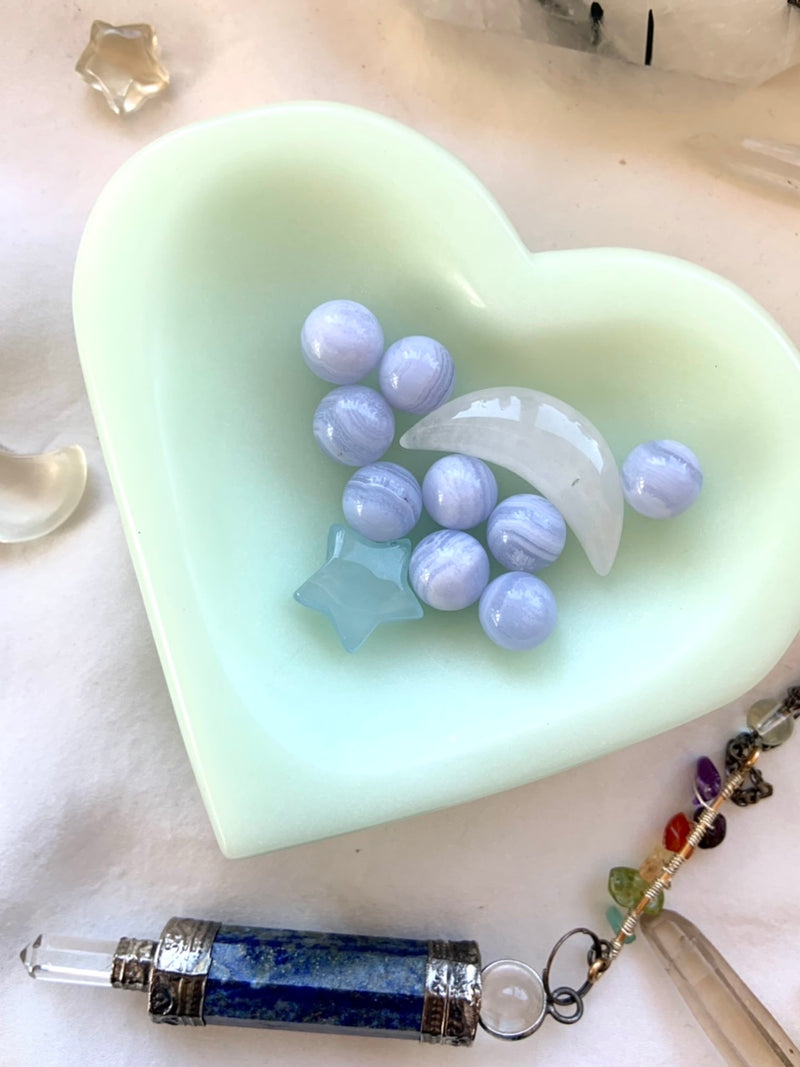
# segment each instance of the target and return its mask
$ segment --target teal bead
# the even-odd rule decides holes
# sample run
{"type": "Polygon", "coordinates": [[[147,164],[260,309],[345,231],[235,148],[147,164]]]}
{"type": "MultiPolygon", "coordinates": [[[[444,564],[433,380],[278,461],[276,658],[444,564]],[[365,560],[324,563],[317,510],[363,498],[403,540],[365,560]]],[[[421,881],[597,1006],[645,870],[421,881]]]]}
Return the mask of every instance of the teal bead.
{"type": "MultiPolygon", "coordinates": [[[[605,914],[608,922],[615,935],[619,933],[624,918],[622,914],[616,906],[610,905],[607,909],[605,914]]],[[[626,945],[635,942],[636,938],[634,934],[626,937],[624,942],[626,945]]]]}
{"type": "MultiPolygon", "coordinates": [[[[636,869],[628,867],[616,867],[609,870],[608,889],[613,901],[626,910],[636,907],[648,888],[648,884],[636,869]]],[[[645,914],[653,916],[658,915],[664,907],[664,894],[661,890],[658,895],[648,904],[645,910],[645,914]]]]}

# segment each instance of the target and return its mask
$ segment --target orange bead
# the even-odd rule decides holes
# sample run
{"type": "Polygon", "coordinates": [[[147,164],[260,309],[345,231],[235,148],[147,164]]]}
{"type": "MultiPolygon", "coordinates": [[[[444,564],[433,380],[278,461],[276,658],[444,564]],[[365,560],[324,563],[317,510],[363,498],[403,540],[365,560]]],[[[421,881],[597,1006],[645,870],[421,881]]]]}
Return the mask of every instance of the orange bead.
{"type": "Polygon", "coordinates": [[[688,818],[684,813],[680,812],[673,816],[665,827],[663,839],[665,847],[674,852],[680,851],[683,847],[692,829],[692,824],[688,818]]]}

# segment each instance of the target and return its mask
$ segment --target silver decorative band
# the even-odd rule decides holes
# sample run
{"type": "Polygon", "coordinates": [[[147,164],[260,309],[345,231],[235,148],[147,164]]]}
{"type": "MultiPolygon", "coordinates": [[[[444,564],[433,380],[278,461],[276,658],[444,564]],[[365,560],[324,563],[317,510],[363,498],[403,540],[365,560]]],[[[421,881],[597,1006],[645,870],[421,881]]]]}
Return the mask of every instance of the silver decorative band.
{"type": "Polygon", "coordinates": [[[479,946],[474,941],[449,942],[432,940],[429,944],[421,1032],[422,1042],[459,1046],[472,1044],[478,1027],[481,995],[481,966],[479,946]]]}
{"type": "Polygon", "coordinates": [[[132,939],[123,937],[118,943],[112,963],[111,980],[112,987],[140,991],[146,990],[149,984],[157,943],[151,940],[132,939]]]}
{"type": "Polygon", "coordinates": [[[206,983],[211,961],[211,950],[220,925],[211,921],[177,917],[168,920],[156,949],[150,980],[148,1009],[154,1022],[178,1025],[204,1026],[203,1005],[206,983]]]}

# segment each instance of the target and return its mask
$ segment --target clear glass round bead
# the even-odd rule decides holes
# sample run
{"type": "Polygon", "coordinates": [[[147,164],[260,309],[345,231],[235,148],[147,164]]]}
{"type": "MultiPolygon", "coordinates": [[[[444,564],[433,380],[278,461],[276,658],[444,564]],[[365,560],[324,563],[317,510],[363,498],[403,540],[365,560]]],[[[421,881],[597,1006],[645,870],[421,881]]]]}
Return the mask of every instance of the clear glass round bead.
{"type": "Polygon", "coordinates": [[[789,739],[793,731],[794,723],[791,713],[786,710],[781,703],[767,698],[756,702],[750,709],[747,716],[748,727],[756,731],[764,747],[771,748],[779,746],[789,739]]]}
{"type": "Polygon", "coordinates": [[[507,1040],[517,1040],[528,1036],[538,1029],[546,1016],[546,998],[542,979],[534,970],[524,963],[514,960],[498,960],[486,966],[482,972],[482,986],[480,1020],[481,1026],[493,1036],[507,1040]]]}

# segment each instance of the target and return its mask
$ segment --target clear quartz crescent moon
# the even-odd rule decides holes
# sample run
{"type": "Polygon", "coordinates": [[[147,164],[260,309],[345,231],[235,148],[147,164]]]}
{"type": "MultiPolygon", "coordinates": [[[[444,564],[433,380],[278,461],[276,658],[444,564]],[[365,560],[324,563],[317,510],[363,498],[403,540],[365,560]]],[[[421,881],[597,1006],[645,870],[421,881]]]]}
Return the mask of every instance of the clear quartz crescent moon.
{"type": "Polygon", "coordinates": [[[0,447],[0,543],[14,543],[30,541],[48,534],[64,523],[75,510],[83,495],[87,478],[87,464],[83,449],[77,444],[35,455],[18,455],[0,447]]]}
{"type": "Polygon", "coordinates": [[[535,390],[511,387],[500,387],[476,391],[455,399],[426,416],[404,434],[399,443],[405,448],[457,452],[495,463],[521,476],[557,507],[582,546],[592,566],[601,576],[609,573],[616,556],[621,536],[624,504],[617,465],[610,448],[595,426],[581,413],[559,399],[535,390]]]}

